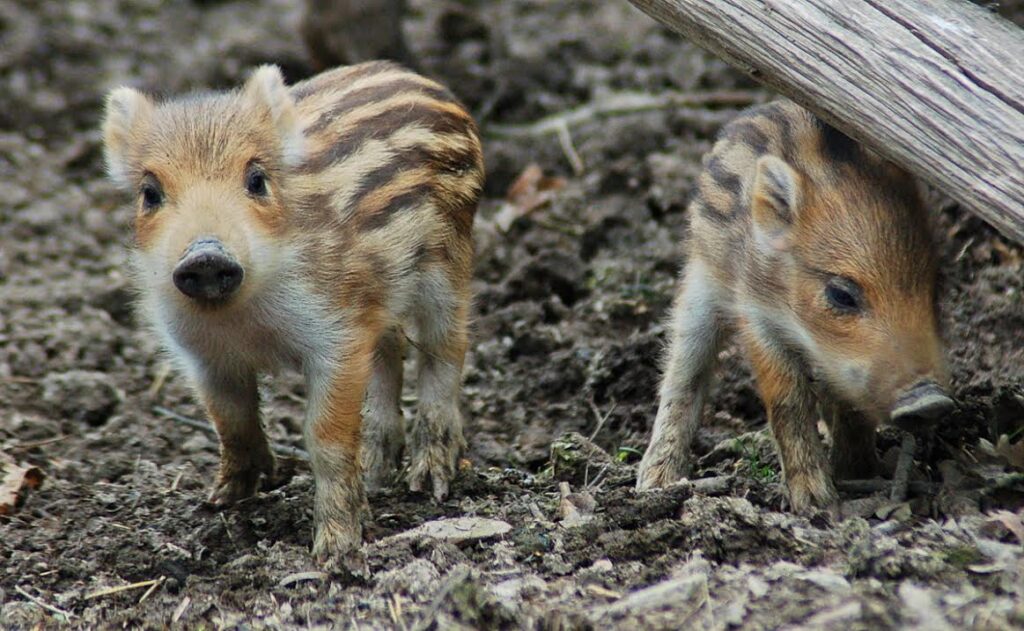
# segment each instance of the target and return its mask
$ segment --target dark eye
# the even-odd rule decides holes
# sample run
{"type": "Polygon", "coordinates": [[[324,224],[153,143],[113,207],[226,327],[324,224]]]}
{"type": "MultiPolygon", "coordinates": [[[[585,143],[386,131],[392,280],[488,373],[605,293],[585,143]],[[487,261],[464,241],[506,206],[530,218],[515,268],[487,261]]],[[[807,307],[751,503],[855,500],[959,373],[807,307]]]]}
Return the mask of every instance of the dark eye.
{"type": "Polygon", "coordinates": [[[258,166],[252,165],[249,169],[246,176],[245,186],[248,193],[254,196],[263,197],[268,194],[266,174],[258,166]]]}
{"type": "Polygon", "coordinates": [[[143,209],[149,212],[157,210],[164,203],[164,195],[159,183],[151,175],[140,185],[140,193],[143,209]]]}
{"type": "Polygon", "coordinates": [[[851,314],[863,311],[862,289],[853,281],[843,277],[834,277],[827,282],[825,290],[825,297],[831,307],[839,312],[851,314]]]}

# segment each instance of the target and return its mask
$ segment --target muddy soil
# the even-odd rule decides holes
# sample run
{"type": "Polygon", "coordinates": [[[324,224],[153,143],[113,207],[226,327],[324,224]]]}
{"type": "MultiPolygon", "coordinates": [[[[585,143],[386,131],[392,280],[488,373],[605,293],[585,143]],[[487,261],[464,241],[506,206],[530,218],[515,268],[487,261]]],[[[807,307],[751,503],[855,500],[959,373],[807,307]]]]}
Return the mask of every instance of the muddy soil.
{"type": "MultiPolygon", "coordinates": [[[[490,179],[478,223],[474,345],[467,362],[463,400],[471,446],[451,499],[440,504],[396,486],[370,499],[374,518],[367,532],[368,577],[324,572],[310,559],[312,478],[304,462],[283,458],[281,475],[255,498],[219,513],[202,502],[218,465],[215,439],[159,410],[198,420],[204,417],[181,377],[168,373],[153,338],[135,321],[127,265],[130,231],[127,202],[104,178],[97,127],[105,91],[124,82],[163,94],[236,85],[256,63],[278,62],[293,81],[313,72],[297,30],[300,3],[287,1],[1,0],[0,5],[0,455],[41,469],[46,481],[0,521],[0,627],[170,627],[543,628],[951,628],[1003,629],[1024,626],[1024,571],[1019,510],[1024,502],[1020,471],[987,446],[1024,428],[1024,252],[941,195],[933,203],[943,264],[943,318],[959,410],[917,449],[915,475],[928,492],[894,505],[882,493],[844,496],[845,520],[791,515],[782,504],[775,456],[747,367],[735,346],[728,347],[697,451],[705,457],[696,476],[726,481],[636,495],[631,482],[654,415],[665,319],[681,260],[686,197],[716,129],[743,103],[768,100],[771,94],[619,1],[413,2],[406,33],[423,71],[447,83],[482,120],[490,179]],[[513,128],[578,106],[603,104],[622,93],[719,95],[707,106],[619,112],[575,122],[567,139],[513,128]],[[546,176],[565,178],[547,203],[510,222],[504,197],[518,175],[535,162],[546,176]],[[494,530],[431,536],[420,525],[453,517],[488,518],[494,530]]],[[[300,448],[304,391],[298,376],[288,374],[264,381],[265,423],[275,444],[300,448]]],[[[890,460],[900,437],[886,431],[879,444],[890,460]]]]}

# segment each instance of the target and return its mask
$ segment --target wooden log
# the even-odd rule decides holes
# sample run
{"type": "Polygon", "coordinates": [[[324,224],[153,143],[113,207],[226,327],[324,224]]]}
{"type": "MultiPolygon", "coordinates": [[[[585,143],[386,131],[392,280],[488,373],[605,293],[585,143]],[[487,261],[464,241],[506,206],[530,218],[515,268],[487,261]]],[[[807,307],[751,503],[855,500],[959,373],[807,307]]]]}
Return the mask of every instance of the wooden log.
{"type": "Polygon", "coordinates": [[[1024,244],[1024,30],[981,7],[959,0],[629,0],[641,10],[775,90],[793,99],[852,137],[871,146],[980,215],[1006,236],[1024,244]]]}

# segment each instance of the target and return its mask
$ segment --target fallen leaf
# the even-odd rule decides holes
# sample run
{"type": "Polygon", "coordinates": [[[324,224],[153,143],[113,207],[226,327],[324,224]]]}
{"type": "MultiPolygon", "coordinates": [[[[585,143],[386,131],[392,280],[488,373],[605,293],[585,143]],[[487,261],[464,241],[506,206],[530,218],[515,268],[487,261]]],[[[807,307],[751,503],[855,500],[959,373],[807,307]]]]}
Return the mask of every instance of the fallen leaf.
{"type": "Polygon", "coordinates": [[[1008,464],[1019,469],[1024,469],[1024,440],[1011,444],[1008,435],[1004,434],[1000,436],[994,449],[995,453],[1005,459],[1008,464]]]}
{"type": "Polygon", "coordinates": [[[545,176],[539,165],[532,163],[526,167],[509,188],[506,196],[506,200],[494,218],[494,223],[501,232],[507,232],[517,220],[550,202],[556,192],[566,185],[566,178],[545,176]]]}
{"type": "Polygon", "coordinates": [[[509,532],[512,528],[510,524],[501,520],[478,517],[460,517],[456,518],[444,518],[424,523],[412,529],[393,536],[397,539],[414,538],[422,536],[451,542],[455,544],[500,536],[509,532]]]}
{"type": "Polygon", "coordinates": [[[1007,510],[998,510],[990,513],[986,521],[986,525],[1000,525],[1015,536],[1020,543],[1024,543],[1024,521],[1021,514],[1016,514],[1007,510]]]}
{"type": "Polygon", "coordinates": [[[559,484],[560,495],[559,512],[562,524],[566,527],[574,527],[584,524],[592,518],[596,503],[593,497],[587,492],[571,493],[569,483],[564,481],[559,484]]]}
{"type": "Polygon", "coordinates": [[[3,478],[0,482],[0,515],[5,515],[13,512],[24,490],[35,489],[42,483],[43,475],[38,468],[31,466],[24,467],[10,462],[2,465],[3,478]]]}

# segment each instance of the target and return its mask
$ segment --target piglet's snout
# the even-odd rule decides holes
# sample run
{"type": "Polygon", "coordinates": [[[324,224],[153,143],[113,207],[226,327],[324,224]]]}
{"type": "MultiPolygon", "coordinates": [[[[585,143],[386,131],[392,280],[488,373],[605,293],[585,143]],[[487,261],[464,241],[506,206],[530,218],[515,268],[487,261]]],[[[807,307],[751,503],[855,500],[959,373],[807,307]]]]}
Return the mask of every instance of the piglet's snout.
{"type": "Polygon", "coordinates": [[[929,425],[942,419],[954,409],[954,402],[939,385],[931,381],[925,381],[914,385],[897,399],[890,416],[893,423],[899,426],[909,427],[929,425]]]}
{"type": "Polygon", "coordinates": [[[226,300],[237,291],[243,279],[244,271],[242,267],[225,249],[218,239],[204,238],[195,241],[189,246],[173,271],[173,281],[178,290],[190,298],[206,302],[220,302],[226,300]]]}

